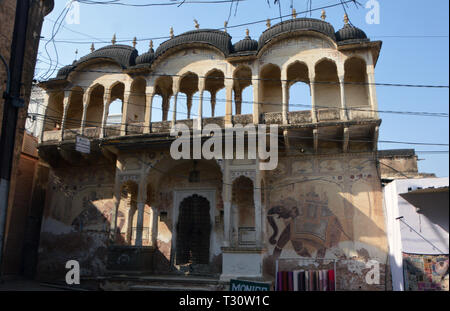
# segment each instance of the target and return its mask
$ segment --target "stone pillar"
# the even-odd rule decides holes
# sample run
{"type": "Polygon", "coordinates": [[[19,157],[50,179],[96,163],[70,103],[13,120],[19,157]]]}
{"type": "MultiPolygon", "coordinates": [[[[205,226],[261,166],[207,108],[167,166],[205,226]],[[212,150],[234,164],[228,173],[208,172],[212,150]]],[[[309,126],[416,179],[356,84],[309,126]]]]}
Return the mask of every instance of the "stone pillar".
{"type": "Polygon", "coordinates": [[[211,116],[214,117],[215,115],[216,98],[216,92],[212,91],[210,92],[211,96],[211,116]]]}
{"type": "Polygon", "coordinates": [[[86,127],[86,123],[87,109],[89,105],[90,99],[90,91],[88,90],[83,96],[83,111],[81,125],[81,135],[84,135],[85,127],[86,127]]]}
{"type": "Polygon", "coordinates": [[[283,124],[288,124],[288,109],[289,101],[289,85],[286,80],[282,80],[282,116],[283,124]]]}
{"type": "Polygon", "coordinates": [[[253,123],[255,124],[259,124],[259,116],[260,100],[261,100],[260,96],[260,92],[259,88],[260,84],[259,77],[260,76],[256,75],[252,77],[253,93],[253,123]]]}
{"type": "Polygon", "coordinates": [[[170,95],[166,94],[163,94],[162,97],[163,97],[162,104],[162,119],[163,121],[167,121],[168,115],[169,105],[170,99],[170,95]]]}
{"type": "Polygon", "coordinates": [[[349,119],[348,112],[346,104],[345,93],[345,80],[344,75],[343,75],[339,77],[340,85],[340,97],[341,103],[340,116],[341,120],[347,120],[349,119]]]}
{"type": "Polygon", "coordinates": [[[235,102],[235,113],[236,115],[240,115],[242,111],[242,90],[235,88],[234,92],[235,102]]]}
{"type": "Polygon", "coordinates": [[[224,160],[223,179],[223,186],[222,195],[224,206],[224,228],[223,247],[230,247],[231,230],[230,232],[231,224],[231,213],[232,187],[230,182],[228,164],[228,160],[224,160]]]}
{"type": "Polygon", "coordinates": [[[257,167],[255,169],[255,178],[253,188],[255,212],[255,237],[256,245],[257,247],[261,247],[262,243],[262,220],[261,197],[261,178],[259,169],[257,163],[257,167]]]}
{"type": "Polygon", "coordinates": [[[151,223],[151,246],[156,247],[157,247],[157,243],[158,227],[158,210],[154,207],[152,205],[151,210],[152,210],[151,223]]]}
{"type": "Polygon", "coordinates": [[[231,203],[231,226],[232,230],[231,237],[231,246],[234,247],[238,247],[239,245],[238,241],[239,239],[238,234],[239,236],[239,213],[238,206],[235,204],[231,203]]]}
{"type": "Polygon", "coordinates": [[[225,122],[225,126],[231,126],[232,124],[232,106],[233,84],[233,80],[229,79],[228,78],[225,82],[226,92],[226,101],[225,122]]]}
{"type": "Polygon", "coordinates": [[[137,225],[136,232],[135,245],[138,246],[142,246],[143,228],[145,203],[147,198],[145,178],[141,177],[141,181],[139,185],[138,192],[137,213],[137,225]]]}
{"type": "MultiPolygon", "coordinates": [[[[199,99],[198,112],[197,121],[198,121],[197,125],[197,129],[200,130],[202,129],[202,125],[203,107],[203,95],[205,87],[205,78],[199,78],[198,84],[199,94],[199,99]]],[[[194,126],[195,128],[195,123],[194,126]]]]}
{"type": "Polygon", "coordinates": [[[312,66],[309,78],[310,80],[311,101],[311,110],[312,122],[317,122],[316,104],[315,101],[315,90],[314,75],[315,75],[313,67],[312,66]]]}
{"type": "Polygon", "coordinates": [[[151,131],[152,108],[153,100],[155,94],[154,93],[153,88],[147,88],[146,93],[146,105],[144,127],[144,133],[150,133],[151,131]]]}
{"type": "Polygon", "coordinates": [[[104,94],[104,101],[103,114],[101,127],[100,134],[100,138],[104,138],[106,135],[106,131],[107,119],[109,110],[109,106],[111,102],[111,94],[109,90],[106,90],[104,94]]]}
{"type": "Polygon", "coordinates": [[[173,108],[172,121],[172,127],[174,127],[176,122],[177,107],[177,103],[178,91],[174,92],[176,91],[174,90],[173,108]]]}
{"type": "Polygon", "coordinates": [[[117,223],[117,214],[120,203],[121,197],[121,190],[120,171],[121,173],[123,167],[121,162],[120,161],[116,161],[116,172],[114,190],[113,201],[114,199],[114,206],[112,212],[111,210],[110,225],[110,239],[112,243],[115,243],[116,239],[117,223]]]}
{"type": "Polygon", "coordinates": [[[368,64],[367,67],[367,74],[369,97],[371,108],[373,112],[372,113],[373,118],[378,118],[378,103],[377,99],[375,82],[374,71],[374,67],[372,64],[368,64]]]}
{"type": "Polygon", "coordinates": [[[120,134],[121,136],[125,136],[127,131],[128,113],[129,103],[131,88],[131,83],[127,83],[125,84],[124,95],[123,106],[122,113],[121,130],[120,134]]]}
{"type": "Polygon", "coordinates": [[[63,115],[61,125],[61,134],[60,139],[61,141],[64,140],[64,135],[65,127],[66,123],[67,113],[70,103],[71,93],[73,91],[66,91],[64,92],[63,111],[63,115]]]}
{"type": "Polygon", "coordinates": [[[187,98],[186,105],[187,103],[187,118],[190,119],[191,117],[192,100],[192,94],[186,94],[187,98]]]}

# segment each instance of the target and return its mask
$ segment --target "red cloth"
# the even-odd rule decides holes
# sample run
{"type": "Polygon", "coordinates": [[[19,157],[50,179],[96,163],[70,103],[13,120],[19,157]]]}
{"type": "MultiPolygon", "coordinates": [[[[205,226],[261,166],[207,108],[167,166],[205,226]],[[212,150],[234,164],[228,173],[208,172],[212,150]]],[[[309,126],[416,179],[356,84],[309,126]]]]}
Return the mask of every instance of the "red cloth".
{"type": "Polygon", "coordinates": [[[334,270],[328,270],[328,290],[331,291],[335,291],[335,275],[334,270]]]}

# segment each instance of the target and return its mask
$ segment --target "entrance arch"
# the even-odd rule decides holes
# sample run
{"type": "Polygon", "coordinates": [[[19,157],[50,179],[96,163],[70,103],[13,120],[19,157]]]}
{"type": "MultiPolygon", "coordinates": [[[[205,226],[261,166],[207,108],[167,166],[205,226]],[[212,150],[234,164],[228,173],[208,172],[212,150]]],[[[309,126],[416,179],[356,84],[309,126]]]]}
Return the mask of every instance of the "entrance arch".
{"type": "Polygon", "coordinates": [[[176,228],[177,232],[176,265],[188,264],[209,264],[210,248],[211,223],[210,220],[210,202],[205,198],[194,193],[193,195],[186,198],[180,203],[178,220],[176,228]]]}

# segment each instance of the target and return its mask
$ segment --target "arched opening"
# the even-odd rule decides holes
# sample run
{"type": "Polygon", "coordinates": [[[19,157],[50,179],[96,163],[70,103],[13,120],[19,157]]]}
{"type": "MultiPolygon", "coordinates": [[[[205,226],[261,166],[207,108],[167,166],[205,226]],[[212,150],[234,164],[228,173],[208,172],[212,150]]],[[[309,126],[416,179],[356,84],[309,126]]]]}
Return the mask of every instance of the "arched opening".
{"type": "Polygon", "coordinates": [[[224,81],[225,77],[223,72],[217,69],[212,70],[206,74],[205,79],[205,90],[207,90],[210,94],[210,103],[209,107],[210,113],[204,115],[211,115],[209,116],[213,117],[216,115],[217,92],[225,87],[224,81]]]}
{"type": "Polygon", "coordinates": [[[113,136],[120,135],[120,126],[122,122],[123,111],[124,91],[125,87],[123,83],[119,82],[112,86],[110,90],[111,96],[111,102],[108,108],[106,124],[108,131],[107,136],[113,136]]]}
{"type": "Polygon", "coordinates": [[[353,57],[345,61],[344,68],[345,73],[344,76],[345,99],[347,107],[365,107],[369,106],[369,100],[367,82],[367,74],[366,65],[365,61],[359,58],[353,57]]]}
{"type": "Polygon", "coordinates": [[[98,84],[92,88],[89,95],[89,99],[86,114],[86,122],[85,124],[86,128],[93,128],[100,129],[102,122],[103,116],[104,94],[105,89],[102,85],[98,84]]]}
{"type": "Polygon", "coordinates": [[[60,130],[62,122],[63,115],[64,109],[64,91],[56,91],[58,92],[53,92],[49,94],[48,104],[46,108],[46,112],[45,119],[43,128],[45,130],[43,131],[60,130]]]}
{"type": "Polygon", "coordinates": [[[127,116],[126,122],[131,123],[144,122],[145,115],[146,101],[146,81],[142,78],[135,78],[131,84],[129,100],[127,110],[127,116]]]}
{"type": "Polygon", "coordinates": [[[70,91],[70,96],[69,105],[67,109],[65,124],[65,129],[77,129],[81,127],[81,123],[83,111],[83,96],[84,90],[80,87],[75,87],[70,91]]]}
{"type": "Polygon", "coordinates": [[[281,112],[282,108],[282,99],[281,76],[281,71],[279,67],[273,64],[266,64],[261,70],[260,74],[261,96],[261,100],[262,104],[259,112],[281,112]]]}
{"type": "Polygon", "coordinates": [[[339,79],[337,73],[337,69],[336,65],[332,60],[328,59],[324,59],[315,64],[315,84],[314,88],[315,94],[315,105],[317,109],[336,108],[340,108],[340,90],[339,79]]]}
{"type": "MultiPolygon", "coordinates": [[[[170,104],[170,99],[173,93],[173,89],[172,86],[173,82],[172,77],[168,76],[160,76],[155,82],[155,95],[160,95],[161,99],[156,98],[156,102],[153,102],[152,107],[156,109],[162,111],[154,115],[156,116],[161,115],[161,119],[160,120],[164,121],[168,121],[168,113],[171,109],[170,104]],[[158,100],[160,101],[160,105],[158,105],[158,100]]],[[[158,121],[157,119],[153,121],[158,121]]]]}
{"type": "Polygon", "coordinates": [[[251,103],[253,96],[252,87],[249,94],[247,87],[252,85],[252,74],[251,69],[247,66],[239,66],[235,71],[233,75],[233,80],[234,102],[234,108],[233,110],[236,115],[248,113],[252,113],[252,105],[249,105],[249,100],[251,103]],[[245,109],[245,113],[243,112],[245,109]]]}
{"type": "Polygon", "coordinates": [[[195,194],[186,198],[180,203],[178,220],[176,228],[177,234],[176,265],[190,264],[208,264],[210,255],[210,236],[211,232],[210,213],[210,202],[205,198],[196,194],[195,194]]]}
{"type": "Polygon", "coordinates": [[[198,91],[198,84],[199,78],[195,73],[189,72],[182,76],[179,82],[179,92],[184,93],[185,103],[180,105],[182,96],[178,99],[177,110],[177,119],[189,119],[197,115],[198,107],[198,94],[196,94],[198,91]]]}
{"type": "Polygon", "coordinates": [[[120,201],[117,214],[117,221],[116,225],[117,231],[116,240],[119,244],[134,245],[136,235],[137,217],[137,200],[138,186],[135,182],[129,181],[122,185],[121,190],[121,194],[120,201]]]}
{"type": "Polygon", "coordinates": [[[252,180],[244,176],[240,176],[233,182],[232,189],[232,206],[233,220],[235,230],[234,234],[237,234],[237,241],[238,245],[254,245],[256,241],[255,230],[255,210],[253,194],[254,189],[252,180]]]}
{"type": "Polygon", "coordinates": [[[287,67],[287,76],[289,92],[289,99],[290,111],[301,110],[311,110],[311,91],[310,86],[309,73],[308,68],[306,64],[302,62],[297,61],[287,67]]]}

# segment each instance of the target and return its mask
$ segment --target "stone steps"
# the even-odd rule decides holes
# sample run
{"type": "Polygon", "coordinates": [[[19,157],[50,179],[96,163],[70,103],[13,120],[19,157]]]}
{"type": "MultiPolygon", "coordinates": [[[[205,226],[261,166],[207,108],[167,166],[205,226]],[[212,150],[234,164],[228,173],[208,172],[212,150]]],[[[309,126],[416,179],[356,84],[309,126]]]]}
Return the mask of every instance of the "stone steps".
{"type": "Polygon", "coordinates": [[[215,291],[228,290],[229,286],[229,282],[220,281],[218,278],[201,276],[166,275],[150,275],[116,274],[98,278],[97,279],[99,284],[99,288],[105,290],[122,290],[145,291],[215,291]]]}

